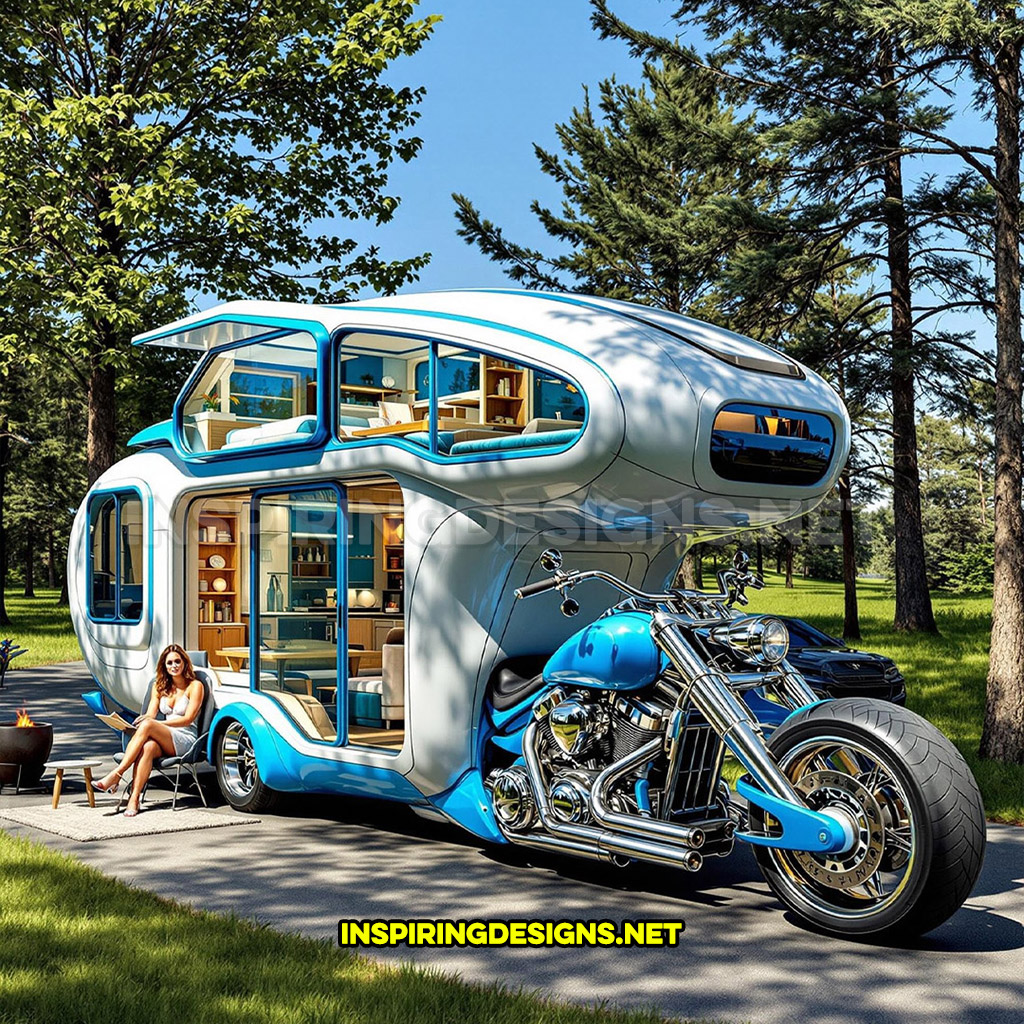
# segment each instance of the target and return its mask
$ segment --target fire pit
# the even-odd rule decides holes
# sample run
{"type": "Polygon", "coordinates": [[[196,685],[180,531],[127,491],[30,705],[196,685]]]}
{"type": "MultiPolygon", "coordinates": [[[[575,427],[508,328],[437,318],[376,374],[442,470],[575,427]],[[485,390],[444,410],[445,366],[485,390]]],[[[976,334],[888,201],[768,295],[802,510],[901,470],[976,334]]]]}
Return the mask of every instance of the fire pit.
{"type": "Polygon", "coordinates": [[[45,723],[37,724],[32,721],[25,710],[20,710],[16,722],[0,723],[0,785],[14,785],[20,788],[38,786],[53,744],[53,726],[45,723]]]}

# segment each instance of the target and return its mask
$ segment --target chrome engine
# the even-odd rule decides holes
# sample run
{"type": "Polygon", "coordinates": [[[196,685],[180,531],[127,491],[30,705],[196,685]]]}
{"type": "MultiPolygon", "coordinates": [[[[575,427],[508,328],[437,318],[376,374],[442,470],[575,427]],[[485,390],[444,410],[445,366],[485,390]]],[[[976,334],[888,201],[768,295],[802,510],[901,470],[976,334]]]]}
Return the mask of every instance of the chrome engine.
{"type": "Polygon", "coordinates": [[[726,855],[731,851],[736,822],[730,813],[727,791],[717,786],[723,746],[707,724],[693,713],[680,715],[682,685],[668,672],[643,696],[560,686],[544,694],[533,704],[533,721],[524,734],[523,764],[497,769],[486,778],[495,816],[503,833],[512,842],[549,847],[621,863],[641,859],[699,870],[705,854],[726,855]]]}

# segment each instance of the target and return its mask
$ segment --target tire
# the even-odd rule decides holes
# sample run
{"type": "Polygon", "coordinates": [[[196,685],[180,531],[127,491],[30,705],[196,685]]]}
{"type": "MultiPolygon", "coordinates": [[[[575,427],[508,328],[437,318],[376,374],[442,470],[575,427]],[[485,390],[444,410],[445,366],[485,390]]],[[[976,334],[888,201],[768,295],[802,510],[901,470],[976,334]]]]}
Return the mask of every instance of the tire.
{"type": "MultiPolygon", "coordinates": [[[[842,808],[846,820],[855,819],[856,844],[848,854],[818,855],[755,845],[759,868],[776,896],[793,911],[819,929],[838,936],[906,937],[923,934],[949,918],[969,895],[979,875],[985,848],[985,818],[980,792],[968,766],[951,742],[927,721],[904,708],[879,700],[843,698],[812,706],[795,714],[773,734],[768,747],[786,774],[814,809],[842,808]]],[[[750,806],[751,831],[771,829],[775,821],[758,808],[750,806]]]]}
{"type": "Polygon", "coordinates": [[[237,810],[250,813],[257,813],[271,810],[279,801],[280,793],[267,787],[260,778],[252,741],[242,723],[232,719],[218,736],[216,747],[216,770],[218,785],[225,799],[237,810]]]}

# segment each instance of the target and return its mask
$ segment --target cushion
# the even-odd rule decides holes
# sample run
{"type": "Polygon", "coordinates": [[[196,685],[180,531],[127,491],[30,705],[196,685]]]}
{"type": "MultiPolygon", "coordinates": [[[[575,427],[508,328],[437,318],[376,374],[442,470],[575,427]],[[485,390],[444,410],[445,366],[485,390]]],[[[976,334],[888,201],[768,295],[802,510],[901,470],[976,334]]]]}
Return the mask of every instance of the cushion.
{"type": "Polygon", "coordinates": [[[270,422],[251,427],[235,429],[227,433],[224,447],[234,446],[264,444],[294,439],[314,432],[316,428],[316,416],[299,416],[270,422]]]}
{"type": "Polygon", "coordinates": [[[527,423],[523,429],[522,434],[529,434],[554,431],[561,431],[567,429],[574,429],[578,430],[582,425],[582,423],[554,418],[534,418],[527,423]]]}
{"type": "Polygon", "coordinates": [[[380,696],[382,692],[383,682],[382,677],[378,676],[376,677],[349,677],[348,684],[348,689],[350,693],[356,692],[373,694],[380,696]]]}
{"type": "Polygon", "coordinates": [[[543,446],[557,446],[571,444],[578,436],[578,427],[573,429],[545,432],[535,432],[530,434],[508,435],[487,439],[459,442],[453,445],[450,451],[452,456],[520,450],[543,446]]]}

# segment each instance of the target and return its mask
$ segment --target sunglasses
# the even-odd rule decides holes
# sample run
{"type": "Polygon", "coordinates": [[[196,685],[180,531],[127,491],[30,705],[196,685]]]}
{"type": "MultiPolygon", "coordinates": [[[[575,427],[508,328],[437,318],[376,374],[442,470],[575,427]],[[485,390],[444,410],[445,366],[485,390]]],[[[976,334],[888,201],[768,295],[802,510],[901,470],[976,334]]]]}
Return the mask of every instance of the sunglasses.
{"type": "Polygon", "coordinates": [[[179,665],[184,664],[183,660],[179,658],[166,658],[165,664],[169,666],[172,665],[179,665]]]}

